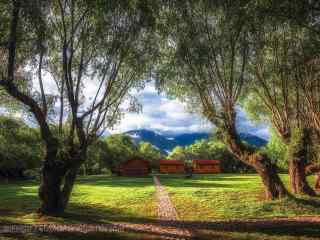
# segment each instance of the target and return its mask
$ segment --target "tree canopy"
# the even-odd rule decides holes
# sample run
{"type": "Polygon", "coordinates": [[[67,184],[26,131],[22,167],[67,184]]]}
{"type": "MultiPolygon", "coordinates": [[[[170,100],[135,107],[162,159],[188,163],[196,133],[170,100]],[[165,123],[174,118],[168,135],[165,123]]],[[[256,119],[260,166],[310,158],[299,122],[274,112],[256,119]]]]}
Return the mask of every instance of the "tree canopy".
{"type": "MultiPolygon", "coordinates": [[[[0,82],[1,104],[28,112],[32,119],[39,127],[39,134],[44,145],[41,183],[39,193],[41,204],[40,213],[53,214],[66,209],[78,170],[94,153],[91,147],[98,142],[103,145],[99,138],[121,120],[124,112],[140,110],[139,105],[130,92],[131,88],[141,89],[148,80],[154,80],[160,90],[164,90],[172,96],[188,103],[189,109],[210,121],[217,129],[217,136],[227,147],[228,153],[259,174],[264,185],[267,198],[272,199],[288,196],[288,192],[277,173],[277,162],[273,158],[280,157],[286,147],[292,192],[314,195],[313,190],[306,180],[307,169],[318,164],[316,151],[320,133],[319,63],[320,7],[318,1],[273,1],[243,0],[157,1],[135,0],[116,1],[96,0],[72,0],[30,1],[14,0],[9,2],[1,1],[0,28],[0,82]],[[257,118],[263,119],[272,127],[286,146],[275,155],[242,142],[236,124],[237,108],[242,104],[257,118]],[[130,102],[124,107],[123,102],[130,102]]],[[[107,141],[115,153],[109,153],[112,159],[138,152],[153,161],[162,155],[154,147],[146,143],[135,146],[123,135],[107,141]],[[116,144],[121,142],[121,148],[116,144]]],[[[193,144],[188,151],[193,157],[201,155],[208,157],[205,148],[215,151],[220,147],[206,142],[193,144]]],[[[181,147],[172,152],[182,158],[190,158],[181,147]]],[[[11,150],[15,148],[8,135],[6,141],[11,150]]]]}

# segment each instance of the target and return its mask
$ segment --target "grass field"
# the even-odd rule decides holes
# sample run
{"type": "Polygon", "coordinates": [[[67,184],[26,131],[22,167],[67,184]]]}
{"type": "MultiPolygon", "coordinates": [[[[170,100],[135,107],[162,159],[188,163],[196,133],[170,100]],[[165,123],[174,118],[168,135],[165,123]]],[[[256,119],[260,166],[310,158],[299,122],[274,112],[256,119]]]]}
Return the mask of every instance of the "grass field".
{"type": "MultiPolygon", "coordinates": [[[[33,181],[23,182],[0,183],[0,223],[90,223],[128,222],[133,223],[153,222],[156,218],[157,206],[154,187],[152,178],[134,178],[103,176],[90,176],[88,177],[80,177],[75,187],[70,204],[65,214],[59,217],[39,218],[35,213],[39,205],[37,194],[38,183],[33,181]]],[[[160,181],[166,188],[181,220],[192,222],[200,222],[221,221],[235,219],[270,219],[276,217],[311,216],[320,216],[320,200],[316,198],[297,197],[296,199],[286,199],[279,201],[265,201],[262,187],[259,177],[254,174],[218,174],[216,175],[194,175],[192,179],[187,179],[180,175],[159,175],[160,181]]],[[[217,229],[198,229],[199,239],[279,239],[283,240],[300,239],[318,239],[320,235],[319,230],[299,228],[295,231],[285,228],[269,231],[264,231],[257,229],[248,232],[242,231],[240,225],[235,231],[224,231],[217,229]]],[[[140,239],[158,239],[157,237],[146,234],[137,234],[101,233],[89,234],[71,233],[53,234],[40,234],[6,235],[0,236],[0,240],[14,240],[18,239],[31,240],[45,239],[50,240],[99,239],[140,239]]],[[[283,180],[287,183],[288,179],[286,175],[282,175],[283,180]]],[[[313,185],[313,178],[309,179],[313,185]]]]}
{"type": "MultiPolygon", "coordinates": [[[[222,223],[233,230],[226,231],[219,229],[219,221],[223,221],[235,219],[241,220],[256,219],[266,219],[303,216],[320,216],[320,201],[319,197],[313,198],[298,196],[294,199],[289,198],[275,201],[265,201],[263,189],[259,176],[255,174],[219,174],[215,175],[195,175],[190,180],[178,175],[164,175],[160,176],[160,181],[166,188],[169,193],[171,200],[175,206],[181,220],[206,222],[214,221],[217,225],[213,225],[211,230],[199,228],[197,231],[198,238],[206,240],[212,239],[263,240],[267,239],[274,240],[311,240],[320,239],[320,229],[316,228],[300,227],[299,223],[291,222],[292,226],[288,228],[281,227],[276,225],[271,229],[265,229],[259,225],[245,230],[247,224],[222,223]]],[[[288,185],[288,175],[281,175],[282,180],[288,185]]],[[[310,183],[314,185],[314,178],[309,178],[310,183]]]]}
{"type": "MultiPolygon", "coordinates": [[[[219,174],[215,175],[195,175],[190,179],[186,179],[180,176],[164,175],[160,177],[160,181],[167,189],[181,219],[194,221],[201,220],[232,219],[266,218],[279,217],[287,217],[307,215],[320,215],[320,200],[301,197],[297,199],[286,199],[279,201],[264,201],[264,194],[260,179],[256,174],[247,174],[243,175],[235,174],[219,174]]],[[[288,182],[288,178],[286,174],[281,176],[286,185],[288,182]]],[[[312,185],[314,181],[312,177],[310,181],[312,185]]]]}
{"type": "Polygon", "coordinates": [[[127,221],[134,222],[152,218],[156,218],[156,204],[154,200],[154,196],[155,188],[154,189],[152,178],[132,178],[104,176],[91,176],[87,177],[82,177],[78,180],[72,195],[70,204],[66,213],[61,217],[46,219],[43,218],[39,219],[35,213],[40,204],[37,196],[38,182],[24,182],[4,183],[0,184],[0,222],[31,223],[56,222],[79,223],[87,222],[94,223],[104,223],[112,221],[127,221]]]}

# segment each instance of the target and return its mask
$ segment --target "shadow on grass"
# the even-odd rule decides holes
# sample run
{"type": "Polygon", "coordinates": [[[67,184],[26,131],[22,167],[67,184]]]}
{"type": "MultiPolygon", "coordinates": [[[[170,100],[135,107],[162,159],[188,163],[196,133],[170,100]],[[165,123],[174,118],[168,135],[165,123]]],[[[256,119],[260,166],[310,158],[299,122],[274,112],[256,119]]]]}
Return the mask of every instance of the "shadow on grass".
{"type": "MultiPolygon", "coordinates": [[[[299,204],[312,207],[317,208],[319,208],[320,210],[320,198],[319,200],[313,199],[306,199],[296,198],[295,196],[291,196],[291,198],[299,204]]],[[[316,196],[319,197],[319,194],[316,196]]]]}
{"type": "Polygon", "coordinates": [[[35,195],[34,190],[25,189],[27,187],[31,187],[35,186],[34,183],[26,183],[24,184],[18,184],[12,185],[7,188],[0,188],[0,219],[6,219],[6,216],[11,217],[24,215],[34,213],[39,206],[40,202],[37,193],[35,195]]]}
{"type": "MultiPolygon", "coordinates": [[[[121,206],[112,208],[108,207],[103,204],[94,204],[84,203],[80,204],[72,202],[69,205],[65,213],[54,218],[43,219],[37,218],[36,212],[40,205],[40,202],[37,194],[34,189],[26,189],[26,187],[38,187],[33,183],[28,182],[24,183],[20,182],[14,184],[7,188],[2,186],[0,189],[0,224],[9,220],[16,220],[15,223],[24,222],[27,218],[29,222],[44,222],[48,221],[59,222],[77,222],[90,223],[105,223],[111,221],[125,221],[134,222],[139,221],[135,215],[135,212],[129,209],[121,208],[121,206]]],[[[112,187],[124,187],[129,189],[131,187],[135,188],[139,187],[143,188],[148,186],[145,182],[149,182],[153,187],[152,180],[148,179],[139,179],[133,182],[126,178],[121,178],[121,181],[99,183],[102,185],[112,184],[112,187]]],[[[78,196],[87,193],[83,193],[76,193],[78,196]]],[[[87,181],[81,179],[79,181],[87,181]]],[[[100,185],[96,183],[93,185],[100,185]]]]}
{"type": "Polygon", "coordinates": [[[250,176],[246,177],[230,177],[230,175],[206,175],[208,174],[203,175],[197,174],[192,177],[187,179],[182,175],[173,175],[172,177],[168,175],[158,175],[159,178],[162,184],[165,186],[177,188],[181,187],[196,188],[220,188],[231,189],[238,188],[236,189],[248,188],[248,183],[251,183],[253,179],[250,176]]]}
{"type": "MultiPolygon", "coordinates": [[[[282,237],[309,237],[320,238],[320,220],[314,221],[317,217],[312,218],[308,217],[286,218],[270,219],[233,220],[201,221],[166,221],[155,219],[142,218],[131,215],[126,215],[115,209],[114,210],[108,209],[108,210],[95,206],[90,207],[85,212],[81,206],[82,212],[77,213],[76,211],[71,213],[66,213],[63,218],[79,222],[93,224],[91,223],[101,224],[106,223],[105,215],[109,215],[108,220],[111,222],[126,222],[152,225],[156,227],[161,227],[176,228],[182,230],[187,229],[195,233],[196,237],[193,239],[240,239],[238,238],[233,238],[232,235],[237,233],[242,234],[246,233],[251,234],[262,234],[270,236],[270,238],[275,239],[282,237]],[[95,214],[99,212],[102,214],[95,214]]],[[[291,199],[298,204],[303,204],[315,207],[320,207],[320,201],[315,200],[295,199],[291,199]]],[[[148,230],[146,230],[139,233],[162,237],[178,237],[171,234],[164,233],[162,234],[148,230]]],[[[135,230],[128,228],[127,232],[136,232],[135,230]]]]}
{"type": "MultiPolygon", "coordinates": [[[[153,186],[152,175],[140,177],[127,177],[119,176],[111,175],[113,176],[107,175],[91,175],[89,176],[77,176],[76,184],[92,185],[97,186],[101,186],[124,187],[138,187],[153,186]]],[[[17,189],[24,187],[30,187],[39,186],[39,182],[35,180],[13,180],[15,181],[4,182],[0,181],[0,191],[2,187],[11,186],[12,190],[17,189]]]]}
{"type": "Polygon", "coordinates": [[[40,205],[36,205],[27,209],[21,209],[17,210],[0,208],[0,224],[9,223],[20,223],[22,219],[29,215],[31,222],[42,223],[68,223],[99,224],[103,224],[113,222],[120,222],[143,223],[147,223],[153,220],[150,218],[146,218],[138,217],[134,212],[126,211],[126,209],[114,208],[109,208],[103,205],[82,205],[71,203],[65,212],[51,217],[41,217],[37,214],[37,210],[40,205]],[[15,221],[10,221],[13,219],[15,221]]]}
{"type": "MultiPolygon", "coordinates": [[[[320,222],[316,222],[306,219],[305,220],[301,219],[269,219],[271,220],[227,221],[217,221],[211,222],[189,221],[191,222],[175,221],[149,220],[149,226],[152,224],[153,228],[147,227],[144,229],[136,229],[135,226],[130,226],[123,228],[124,233],[114,232],[91,232],[87,233],[75,232],[43,232],[37,236],[41,237],[46,236],[50,239],[63,239],[67,240],[80,239],[131,239],[129,240],[137,239],[141,240],[146,239],[161,239],[165,238],[176,239],[192,239],[177,232],[173,229],[177,229],[181,231],[186,229],[193,233],[193,239],[238,239],[239,234],[255,234],[256,238],[254,239],[266,239],[266,234],[268,239],[277,239],[281,237],[297,237],[297,239],[303,239],[303,237],[318,238],[320,237],[320,222]],[[159,231],[162,227],[163,231],[159,231]]],[[[32,238],[22,237],[22,236],[16,239],[30,239],[34,240],[39,238],[34,237],[32,238]]],[[[101,225],[100,223],[99,227],[107,227],[111,225],[101,225]]]]}
{"type": "MultiPolygon", "coordinates": [[[[181,237],[169,229],[174,229],[183,230],[188,229],[195,234],[194,239],[241,239],[233,236],[237,234],[262,234],[266,235],[272,239],[276,239],[282,237],[306,237],[320,238],[320,222],[310,218],[304,217],[289,219],[284,218],[274,219],[240,220],[194,221],[168,221],[139,217],[117,209],[108,209],[104,206],[84,206],[71,204],[67,212],[56,217],[63,219],[62,223],[73,224],[90,225],[95,224],[101,226],[107,226],[111,224],[119,222],[152,225],[152,228],[148,227],[136,230],[134,226],[129,226],[123,230],[127,233],[103,232],[92,232],[88,233],[72,232],[53,232],[27,235],[23,234],[22,235],[16,234],[16,238],[12,238],[13,234],[9,239],[36,240],[44,236],[50,239],[64,240],[83,239],[94,239],[98,240],[103,239],[128,239],[132,240],[135,239],[139,240],[150,239],[173,238],[182,239],[181,237]],[[168,228],[169,230],[160,232],[153,229],[168,228]]],[[[312,201],[297,199],[298,203],[309,204],[316,206],[320,205],[319,201],[312,201]]],[[[44,222],[40,221],[40,223],[49,224],[56,223],[54,218],[44,222]]],[[[1,224],[11,224],[14,222],[1,222],[1,224]]],[[[6,214],[11,212],[2,212],[6,214]]]]}
{"type": "Polygon", "coordinates": [[[92,223],[101,224],[111,222],[120,222],[143,223],[147,223],[153,220],[152,218],[147,218],[139,217],[133,212],[126,211],[125,209],[113,208],[107,208],[106,206],[97,204],[93,205],[86,206],[75,204],[70,204],[66,212],[58,216],[62,218],[67,222],[86,223],[92,223]]]}
{"type": "Polygon", "coordinates": [[[5,237],[9,240],[44,240],[42,239],[51,240],[89,240],[87,239],[94,240],[108,240],[106,239],[115,240],[155,240],[160,238],[155,236],[147,234],[121,233],[110,233],[94,232],[89,233],[67,232],[47,232],[45,233],[41,233],[19,234],[3,234],[3,237],[5,237]]]}
{"type": "Polygon", "coordinates": [[[123,187],[144,187],[153,186],[153,181],[151,176],[141,177],[131,177],[111,176],[91,176],[87,177],[79,177],[76,183],[76,184],[80,184],[98,186],[123,187]]]}
{"type": "Polygon", "coordinates": [[[193,174],[191,178],[186,178],[185,174],[154,174],[157,176],[161,179],[175,179],[194,180],[204,180],[227,181],[235,182],[240,181],[250,181],[258,179],[259,180],[260,179],[257,175],[251,174],[253,175],[247,174],[246,174],[241,177],[239,177],[239,174],[193,174]]]}
{"type": "MultiPolygon", "coordinates": [[[[167,221],[155,219],[138,217],[134,215],[119,211],[119,209],[107,209],[103,206],[95,206],[85,207],[74,205],[69,207],[74,211],[70,211],[61,216],[68,222],[73,221],[79,223],[96,224],[100,224],[122,222],[145,224],[150,224],[156,227],[165,227],[181,229],[188,229],[202,236],[202,232],[206,232],[206,235],[218,237],[217,232],[229,235],[229,233],[241,233],[264,234],[274,237],[288,236],[297,237],[301,237],[305,236],[312,237],[320,237],[320,221],[316,221],[312,218],[304,217],[291,218],[265,219],[237,220],[198,221],[167,221]]],[[[130,232],[154,235],[158,235],[162,237],[174,237],[174,234],[160,234],[149,230],[143,231],[135,231],[135,229],[128,228],[127,231],[130,232]]],[[[315,207],[320,207],[320,201],[313,200],[295,199],[298,204],[309,204],[315,207]]]]}

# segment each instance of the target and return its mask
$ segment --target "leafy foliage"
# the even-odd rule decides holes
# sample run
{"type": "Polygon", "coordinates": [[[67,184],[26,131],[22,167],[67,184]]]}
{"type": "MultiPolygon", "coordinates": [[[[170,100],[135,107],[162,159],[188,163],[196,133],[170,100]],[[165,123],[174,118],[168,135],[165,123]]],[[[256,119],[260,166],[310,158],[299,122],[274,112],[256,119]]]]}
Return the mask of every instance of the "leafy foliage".
{"type": "Polygon", "coordinates": [[[124,134],[115,134],[99,140],[98,139],[97,143],[89,147],[88,152],[88,161],[84,165],[83,171],[85,171],[84,168],[86,168],[88,174],[94,174],[100,173],[103,168],[111,169],[118,164],[134,158],[141,158],[149,161],[153,168],[157,168],[159,160],[164,157],[160,150],[151,144],[147,142],[140,142],[138,145],[134,143],[130,137],[124,134]]]}
{"type": "Polygon", "coordinates": [[[150,161],[152,169],[153,168],[158,168],[159,164],[159,160],[160,160],[165,157],[164,156],[160,150],[151,144],[147,142],[140,142],[138,148],[140,156],[144,159],[150,161]]]}
{"type": "Polygon", "coordinates": [[[263,151],[265,151],[272,161],[277,163],[277,166],[282,170],[287,171],[288,169],[288,147],[279,136],[275,130],[271,129],[271,135],[267,145],[264,149],[263,151]]]}
{"type": "Polygon", "coordinates": [[[201,140],[197,141],[193,144],[185,147],[178,146],[168,155],[167,159],[184,160],[187,164],[191,164],[192,160],[198,159],[211,160],[219,160],[221,168],[223,172],[246,172],[251,169],[247,167],[235,158],[233,154],[229,152],[225,144],[215,139],[210,139],[208,140],[201,140]]]}
{"type": "MultiPolygon", "coordinates": [[[[1,140],[0,149],[0,172],[4,175],[17,175],[19,171],[26,169],[31,169],[40,167],[43,156],[42,145],[40,138],[39,130],[37,129],[28,127],[26,124],[19,120],[2,116],[0,118],[0,142],[1,140]]],[[[19,174],[21,175],[21,171],[19,174]]]]}

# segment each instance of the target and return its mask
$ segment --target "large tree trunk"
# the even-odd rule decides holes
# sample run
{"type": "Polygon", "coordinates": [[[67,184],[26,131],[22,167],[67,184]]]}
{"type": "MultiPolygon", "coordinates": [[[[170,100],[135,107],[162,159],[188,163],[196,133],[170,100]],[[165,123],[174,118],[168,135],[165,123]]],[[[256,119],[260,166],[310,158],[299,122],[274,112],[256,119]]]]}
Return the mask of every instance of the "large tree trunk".
{"type": "Polygon", "coordinates": [[[314,163],[310,163],[305,169],[306,175],[308,176],[312,174],[315,174],[315,180],[316,178],[315,186],[316,187],[314,187],[316,191],[319,191],[320,189],[320,164],[316,162],[314,163]]]}
{"type": "Polygon", "coordinates": [[[65,172],[65,167],[63,163],[58,161],[57,160],[58,144],[53,144],[51,145],[46,145],[46,155],[44,163],[42,170],[41,181],[39,189],[39,196],[41,203],[40,209],[38,210],[40,214],[47,215],[54,215],[59,213],[63,211],[61,203],[61,186],[65,172]]]}
{"type": "Polygon", "coordinates": [[[230,151],[240,160],[244,163],[254,168],[257,172],[261,178],[265,191],[265,195],[266,199],[270,200],[282,198],[289,194],[282,181],[277,173],[277,168],[275,164],[264,154],[258,152],[258,150],[245,144],[243,144],[236,129],[235,124],[235,114],[227,116],[225,121],[223,121],[222,126],[224,127],[220,127],[220,131],[222,131],[224,141],[227,145],[230,151]]]}
{"type": "Polygon", "coordinates": [[[77,151],[70,153],[71,159],[69,160],[73,163],[72,166],[67,171],[64,178],[64,183],[62,191],[62,204],[64,209],[66,208],[69,202],[74,185],[77,175],[81,166],[85,161],[87,156],[87,146],[85,145],[77,151]]]}
{"type": "Polygon", "coordinates": [[[55,215],[63,212],[64,210],[62,203],[62,198],[61,185],[63,181],[63,174],[62,170],[55,166],[50,166],[45,164],[42,170],[42,176],[41,183],[39,189],[39,196],[41,203],[40,209],[38,210],[40,214],[47,215],[55,215]]]}
{"type": "Polygon", "coordinates": [[[74,185],[77,175],[79,168],[80,167],[76,166],[67,171],[67,172],[64,179],[64,184],[62,192],[62,205],[65,210],[69,202],[74,185]]]}
{"type": "Polygon", "coordinates": [[[78,171],[82,162],[85,160],[84,155],[80,158],[78,154],[71,154],[68,159],[64,159],[65,162],[54,161],[54,164],[49,164],[53,162],[48,159],[55,157],[52,155],[48,155],[42,170],[42,175],[41,184],[39,190],[39,195],[41,202],[41,206],[38,212],[44,215],[55,215],[60,214],[64,212],[69,202],[78,171]],[[64,163],[72,163],[68,165],[64,163]]]}
{"type": "Polygon", "coordinates": [[[303,129],[302,131],[299,131],[294,134],[289,145],[289,170],[290,184],[292,192],[296,194],[305,194],[311,196],[315,196],[316,194],[314,190],[310,186],[306,178],[306,166],[308,162],[308,158],[309,154],[308,149],[312,143],[310,134],[312,133],[307,129],[303,129]]]}
{"type": "Polygon", "coordinates": [[[68,169],[62,169],[58,167],[44,167],[42,171],[42,179],[41,184],[39,190],[39,195],[41,202],[41,206],[38,212],[44,215],[55,215],[60,214],[64,212],[69,202],[79,168],[80,167],[72,167],[68,169]]]}
{"type": "Polygon", "coordinates": [[[277,172],[277,168],[275,164],[272,163],[270,159],[266,156],[261,154],[254,154],[254,155],[250,157],[251,166],[255,169],[261,178],[265,191],[265,195],[266,199],[270,199],[269,200],[282,198],[288,195],[288,193],[286,189],[277,172]]]}
{"type": "Polygon", "coordinates": [[[305,168],[305,163],[302,161],[298,161],[292,160],[290,161],[289,162],[289,168],[290,184],[292,192],[296,194],[304,194],[312,196],[316,195],[315,191],[312,189],[307,181],[306,177],[305,168]]]}

